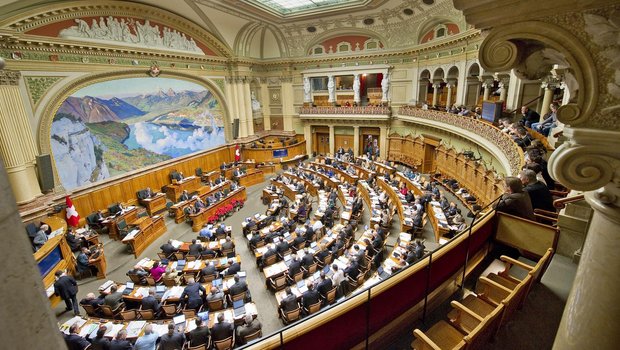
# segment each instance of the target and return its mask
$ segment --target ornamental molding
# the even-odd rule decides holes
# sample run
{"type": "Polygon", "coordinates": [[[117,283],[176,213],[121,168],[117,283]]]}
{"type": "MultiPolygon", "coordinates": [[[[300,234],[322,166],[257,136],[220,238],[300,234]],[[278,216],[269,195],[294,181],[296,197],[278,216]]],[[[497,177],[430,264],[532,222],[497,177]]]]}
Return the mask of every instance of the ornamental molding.
{"type": "Polygon", "coordinates": [[[18,86],[21,75],[22,74],[18,71],[6,70],[0,70],[0,86],[18,86]]]}
{"type": "MultiPolygon", "coordinates": [[[[29,38],[34,37],[23,33],[59,21],[76,19],[87,17],[134,17],[144,19],[149,19],[178,30],[202,42],[217,54],[226,57],[232,57],[232,53],[229,48],[209,32],[185,18],[161,9],[151,6],[122,1],[72,1],[44,6],[33,7],[28,11],[21,12],[0,22],[0,27],[10,30],[13,34],[13,40],[29,38]]],[[[75,41],[76,46],[105,47],[109,45],[99,45],[89,42],[75,41]]],[[[38,39],[42,37],[33,36],[38,39]]]]}
{"type": "Polygon", "coordinates": [[[53,86],[59,81],[66,77],[62,76],[24,76],[24,81],[33,110],[36,110],[38,104],[41,99],[47,92],[53,86]]]}

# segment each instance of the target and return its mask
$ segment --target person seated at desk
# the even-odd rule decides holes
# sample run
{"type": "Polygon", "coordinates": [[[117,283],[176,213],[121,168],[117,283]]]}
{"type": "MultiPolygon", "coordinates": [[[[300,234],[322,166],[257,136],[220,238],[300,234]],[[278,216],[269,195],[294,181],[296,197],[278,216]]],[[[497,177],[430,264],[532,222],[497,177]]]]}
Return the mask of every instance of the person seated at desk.
{"type": "Polygon", "coordinates": [[[299,305],[297,301],[297,297],[293,294],[291,289],[288,285],[285,289],[286,296],[280,301],[280,307],[281,309],[284,313],[289,312],[295,310],[299,307],[299,305]]]}
{"type": "Polygon", "coordinates": [[[168,326],[168,332],[162,335],[160,339],[159,350],[171,350],[182,349],[185,342],[185,336],[183,332],[175,332],[175,325],[172,321],[168,326]]]}
{"type": "Polygon", "coordinates": [[[223,272],[225,276],[228,276],[237,274],[240,270],[240,263],[235,260],[231,258],[229,258],[227,264],[228,262],[229,267],[224,271],[223,272]]]}
{"type": "Polygon", "coordinates": [[[209,239],[207,240],[212,240],[213,236],[214,237],[211,226],[209,225],[205,225],[199,232],[199,237],[203,237],[209,239]]]}
{"type": "Polygon", "coordinates": [[[327,276],[324,271],[320,271],[320,278],[316,289],[323,299],[325,300],[329,291],[333,288],[333,283],[331,279],[327,277],[327,276]]]}
{"type": "Polygon", "coordinates": [[[116,284],[113,284],[110,288],[110,294],[109,294],[104,297],[104,304],[108,306],[113,310],[116,310],[122,303],[123,298],[123,294],[120,292],[118,292],[118,288],[116,284]]]}
{"type": "Polygon", "coordinates": [[[110,350],[131,350],[132,348],[132,344],[126,339],[127,333],[125,329],[121,329],[116,336],[116,338],[111,341],[110,350]]]}
{"type": "Polygon", "coordinates": [[[247,284],[245,280],[241,280],[239,275],[235,273],[234,278],[235,283],[228,289],[228,291],[231,296],[238,295],[244,292],[246,293],[245,300],[245,302],[251,302],[251,296],[250,291],[247,284]]]}
{"type": "Polygon", "coordinates": [[[314,283],[309,281],[308,283],[307,281],[307,288],[308,290],[303,293],[302,296],[301,301],[302,299],[302,304],[305,310],[309,309],[310,306],[319,302],[320,300],[320,296],[318,291],[314,289],[314,283]]]}
{"type": "Polygon", "coordinates": [[[70,326],[69,331],[69,335],[63,334],[64,339],[68,349],[71,350],[83,350],[91,346],[91,343],[83,337],[79,335],[79,327],[77,323],[75,323],[70,326]]]}
{"type": "Polygon", "coordinates": [[[206,344],[209,341],[210,331],[207,325],[203,323],[202,319],[198,316],[195,320],[196,328],[188,333],[189,346],[195,347],[206,344]]]}
{"type": "Polygon", "coordinates": [[[459,213],[452,219],[452,223],[449,227],[450,229],[450,233],[453,234],[457,233],[465,229],[467,226],[465,222],[463,217],[459,213]]]}
{"type": "Polygon", "coordinates": [[[240,187],[239,186],[237,181],[232,181],[230,186],[230,190],[231,192],[236,190],[240,187]]]}
{"type": "Polygon", "coordinates": [[[207,276],[214,275],[216,279],[219,278],[219,274],[213,262],[212,261],[208,263],[207,263],[205,267],[200,271],[200,276],[207,276]]]}
{"type": "Polygon", "coordinates": [[[458,208],[457,208],[455,203],[451,201],[447,209],[444,210],[445,215],[449,217],[452,216],[456,215],[457,211],[458,208]]]}
{"type": "Polygon", "coordinates": [[[216,235],[218,236],[222,236],[226,235],[226,225],[223,223],[221,223],[216,230],[216,235]]]}
{"type": "Polygon", "coordinates": [[[210,194],[210,195],[206,197],[206,205],[209,206],[210,206],[216,203],[218,200],[215,196],[214,194],[210,194]]]}
{"type": "Polygon", "coordinates": [[[457,209],[455,214],[451,216],[447,216],[447,220],[448,224],[453,225],[456,223],[454,222],[458,222],[459,224],[463,222],[463,217],[461,214],[461,210],[459,209],[457,209]]]}
{"type": "Polygon", "coordinates": [[[196,214],[197,212],[196,208],[195,207],[191,205],[187,205],[183,210],[186,217],[186,219],[188,219],[190,215],[196,214]]]}
{"type": "Polygon", "coordinates": [[[187,190],[183,190],[183,191],[179,199],[179,202],[181,202],[189,200],[190,198],[189,194],[187,190]]]}
{"type": "Polygon", "coordinates": [[[200,284],[196,282],[192,276],[187,279],[187,285],[184,289],[180,297],[181,305],[186,306],[187,309],[192,309],[197,310],[203,303],[203,299],[206,294],[205,288],[200,284]]]}
{"type": "Polygon", "coordinates": [[[223,304],[223,308],[227,308],[227,303],[225,297],[224,299],[224,294],[218,287],[212,286],[210,290],[210,292],[206,297],[207,302],[211,302],[219,300],[222,300],[223,304]]]}
{"type": "Polygon", "coordinates": [[[143,335],[137,339],[134,346],[134,350],[151,350],[155,349],[157,341],[159,337],[159,333],[154,333],[151,324],[147,324],[144,329],[143,335]]]}
{"type": "Polygon", "coordinates": [[[155,289],[154,287],[149,289],[149,295],[141,299],[141,306],[140,310],[152,310],[156,316],[158,314],[161,306],[159,302],[157,300],[155,296],[155,289]]]}
{"type": "Polygon", "coordinates": [[[223,170],[227,168],[227,165],[224,161],[220,167],[220,170],[223,170]]]}
{"type": "Polygon", "coordinates": [[[85,298],[81,299],[79,303],[81,305],[89,305],[96,309],[101,305],[104,303],[104,296],[95,297],[97,296],[95,294],[91,292],[86,295],[85,298]]]}
{"type": "Polygon", "coordinates": [[[172,256],[174,253],[178,251],[178,249],[173,246],[172,241],[173,240],[168,240],[167,243],[166,243],[160,247],[161,251],[168,257],[172,256]]]}
{"type": "Polygon", "coordinates": [[[344,273],[344,275],[354,280],[356,280],[359,274],[359,265],[356,257],[352,256],[350,260],[349,265],[345,268],[344,273]]]}
{"type": "Polygon", "coordinates": [[[263,254],[261,258],[261,267],[265,267],[267,265],[265,265],[269,257],[270,257],[277,254],[275,244],[272,243],[268,245],[268,248],[266,252],[264,253],[263,254]]]}
{"type": "Polygon", "coordinates": [[[66,236],[66,238],[67,242],[71,249],[71,251],[76,252],[82,247],[86,247],[87,246],[87,242],[83,235],[77,234],[74,227],[72,227],[67,231],[66,236]]]}
{"type": "Polygon", "coordinates": [[[219,313],[217,317],[217,322],[213,326],[211,332],[213,342],[223,340],[233,336],[234,332],[234,328],[233,324],[225,321],[224,313],[219,313]]]}
{"type": "Polygon", "coordinates": [[[222,175],[220,175],[215,181],[215,185],[218,185],[222,183],[226,182],[226,178],[222,175]]]}
{"type": "Polygon", "coordinates": [[[94,256],[88,248],[82,246],[81,251],[78,255],[76,260],[77,262],[76,267],[77,271],[81,274],[86,271],[90,269],[95,276],[98,271],[96,267],[91,264],[96,257],[91,258],[91,256],[94,256]]]}
{"type": "Polygon", "coordinates": [[[156,281],[159,281],[162,277],[165,272],[165,267],[158,262],[159,261],[155,261],[152,268],[151,267],[150,273],[151,277],[156,281]]]}
{"type": "Polygon", "coordinates": [[[232,249],[233,250],[234,250],[235,246],[230,236],[226,236],[225,241],[225,242],[221,244],[221,250],[223,251],[232,249]]]}
{"type": "Polygon", "coordinates": [[[148,199],[154,197],[156,194],[152,191],[150,187],[148,187],[144,190],[143,194],[143,198],[141,199],[148,199]]]}
{"type": "Polygon", "coordinates": [[[189,248],[188,255],[190,255],[195,257],[199,257],[203,248],[204,247],[200,244],[196,242],[198,241],[195,239],[193,239],[191,244],[190,244],[188,250],[189,248]]]}
{"type": "Polygon", "coordinates": [[[242,176],[246,174],[239,168],[235,168],[233,171],[233,179],[237,180],[242,176]]]}
{"type": "Polygon", "coordinates": [[[304,255],[301,260],[301,262],[303,266],[307,270],[314,262],[314,254],[310,252],[308,248],[304,248],[304,255]]]}
{"type": "Polygon", "coordinates": [[[249,335],[253,334],[261,330],[262,326],[259,320],[250,314],[246,314],[244,318],[244,324],[237,327],[237,333],[236,344],[241,345],[245,344],[244,338],[249,335]]]}
{"type": "Polygon", "coordinates": [[[198,196],[194,196],[196,199],[196,201],[194,205],[197,212],[200,211],[201,211],[206,208],[207,208],[207,204],[199,197],[198,196]]]}
{"type": "Polygon", "coordinates": [[[35,251],[38,251],[45,243],[48,240],[47,231],[49,231],[49,226],[46,224],[42,224],[39,228],[39,229],[36,233],[33,239],[33,243],[35,248],[35,251]]]}
{"type": "Polygon", "coordinates": [[[141,266],[139,265],[135,265],[132,269],[127,272],[126,276],[133,275],[137,275],[140,280],[142,284],[146,284],[146,276],[148,276],[148,272],[141,266]]]}
{"type": "Polygon", "coordinates": [[[101,325],[97,331],[96,336],[93,340],[92,338],[91,346],[87,349],[92,350],[107,350],[110,348],[111,344],[110,340],[104,337],[105,334],[107,330],[107,328],[105,325],[101,325]]]}
{"type": "Polygon", "coordinates": [[[180,278],[179,273],[175,268],[174,270],[169,267],[167,267],[163,276],[163,278],[172,280],[173,279],[174,280],[176,285],[178,285],[180,282],[181,276],[180,278]]]}

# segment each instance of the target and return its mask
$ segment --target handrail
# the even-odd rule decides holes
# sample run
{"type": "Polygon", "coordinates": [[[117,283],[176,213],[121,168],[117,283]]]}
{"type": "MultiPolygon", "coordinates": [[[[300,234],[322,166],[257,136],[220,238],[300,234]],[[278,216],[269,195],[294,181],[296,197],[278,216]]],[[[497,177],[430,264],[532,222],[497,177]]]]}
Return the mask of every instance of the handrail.
{"type": "MultiPolygon", "coordinates": [[[[521,105],[521,106],[525,106],[529,107],[532,103],[542,98],[545,95],[539,95],[533,99],[521,105]]],[[[509,112],[506,113],[511,114],[512,114],[516,112],[520,107],[519,107],[509,112]]]]}
{"type": "Polygon", "coordinates": [[[565,208],[568,203],[576,202],[585,199],[584,194],[574,196],[570,197],[566,197],[558,199],[553,202],[553,206],[558,209],[562,209],[565,208]]]}

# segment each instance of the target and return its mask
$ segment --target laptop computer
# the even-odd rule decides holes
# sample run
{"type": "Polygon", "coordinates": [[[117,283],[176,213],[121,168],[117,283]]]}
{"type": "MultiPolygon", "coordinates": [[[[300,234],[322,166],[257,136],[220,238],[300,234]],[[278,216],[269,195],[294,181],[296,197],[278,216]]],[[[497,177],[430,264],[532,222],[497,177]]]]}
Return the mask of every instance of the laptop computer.
{"type": "Polygon", "coordinates": [[[244,313],[245,315],[245,309],[244,302],[241,298],[240,300],[234,301],[233,302],[233,307],[234,315],[236,318],[242,316],[244,313]]]}
{"type": "Polygon", "coordinates": [[[206,312],[201,312],[197,314],[197,318],[198,316],[204,322],[208,322],[209,318],[209,311],[204,311],[206,312]]]}
{"type": "Polygon", "coordinates": [[[166,286],[164,285],[158,285],[154,288],[157,290],[155,290],[157,294],[163,294],[166,290],[166,286]]]}
{"type": "Polygon", "coordinates": [[[128,282],[127,281],[125,290],[123,291],[123,295],[128,295],[133,291],[134,287],[134,282],[128,282]]]}
{"type": "Polygon", "coordinates": [[[224,281],[220,278],[213,280],[211,283],[213,287],[218,287],[218,288],[222,286],[223,282],[224,281]]]}
{"type": "Polygon", "coordinates": [[[178,260],[177,263],[176,268],[178,271],[182,271],[184,269],[186,262],[185,260],[178,260]]]}
{"type": "Polygon", "coordinates": [[[389,273],[384,270],[382,266],[380,266],[377,270],[377,272],[379,276],[381,279],[385,279],[389,277],[390,275],[389,273]]]}

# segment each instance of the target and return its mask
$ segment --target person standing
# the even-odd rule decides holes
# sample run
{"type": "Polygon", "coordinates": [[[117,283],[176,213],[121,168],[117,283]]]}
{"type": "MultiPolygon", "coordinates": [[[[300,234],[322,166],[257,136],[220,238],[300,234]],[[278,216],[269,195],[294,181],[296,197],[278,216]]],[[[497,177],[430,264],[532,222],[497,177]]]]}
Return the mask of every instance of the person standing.
{"type": "Polygon", "coordinates": [[[147,324],[144,330],[144,335],[137,339],[134,346],[134,350],[156,350],[156,343],[159,336],[158,334],[153,332],[151,324],[147,324]]]}
{"type": "Polygon", "coordinates": [[[54,293],[64,300],[66,304],[66,311],[74,310],[74,315],[79,315],[79,311],[77,299],[76,295],[78,291],[77,283],[73,277],[66,275],[62,270],[58,270],[55,274],[56,278],[54,285],[54,293]]]}

